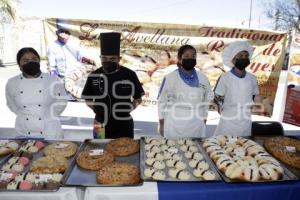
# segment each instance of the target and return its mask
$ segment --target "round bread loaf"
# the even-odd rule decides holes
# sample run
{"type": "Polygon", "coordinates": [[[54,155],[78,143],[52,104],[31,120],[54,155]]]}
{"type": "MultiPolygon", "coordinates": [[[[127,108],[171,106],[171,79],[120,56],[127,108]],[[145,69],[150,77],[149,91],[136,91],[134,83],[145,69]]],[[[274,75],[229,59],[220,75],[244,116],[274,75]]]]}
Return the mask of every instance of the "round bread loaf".
{"type": "Polygon", "coordinates": [[[68,158],[72,156],[76,153],[77,149],[78,146],[75,143],[67,141],[63,141],[65,142],[57,142],[49,145],[44,148],[44,151],[43,151],[46,156],[54,155],[58,156],[62,156],[68,158]]]}
{"type": "Polygon", "coordinates": [[[64,173],[68,166],[68,161],[65,157],[54,155],[50,156],[41,157],[34,161],[32,163],[30,166],[30,172],[39,173],[37,174],[43,173],[47,174],[58,173],[64,173]]]}
{"type": "Polygon", "coordinates": [[[107,144],[105,148],[107,151],[115,155],[116,156],[127,156],[132,155],[138,152],[139,150],[139,142],[136,140],[131,139],[133,138],[124,137],[122,138],[120,138],[112,140],[109,142],[107,144]]]}
{"type": "Polygon", "coordinates": [[[101,184],[112,185],[134,185],[139,183],[140,179],[140,172],[138,167],[130,163],[119,163],[115,162],[107,165],[101,168],[96,174],[96,179],[97,183],[101,184]]]}
{"type": "Polygon", "coordinates": [[[114,155],[111,153],[104,151],[103,154],[99,155],[92,154],[94,153],[89,150],[84,151],[80,152],[76,159],[76,162],[78,166],[84,169],[91,170],[98,170],[105,166],[106,165],[112,163],[114,160],[114,155]]]}
{"type": "Polygon", "coordinates": [[[298,169],[300,169],[300,153],[299,155],[300,147],[300,142],[299,140],[281,136],[277,137],[275,137],[267,138],[264,142],[264,146],[267,150],[269,152],[275,157],[285,163],[289,165],[298,169]],[[291,147],[295,149],[295,151],[289,151],[288,147],[291,147]]]}

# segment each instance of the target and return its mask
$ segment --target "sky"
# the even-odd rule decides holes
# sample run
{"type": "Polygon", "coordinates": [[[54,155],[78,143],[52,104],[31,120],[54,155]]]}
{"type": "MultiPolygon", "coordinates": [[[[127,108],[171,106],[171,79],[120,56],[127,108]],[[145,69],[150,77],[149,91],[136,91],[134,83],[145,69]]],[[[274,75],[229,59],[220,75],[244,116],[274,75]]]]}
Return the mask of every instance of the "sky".
{"type": "MultiPolygon", "coordinates": [[[[251,0],[125,0],[40,0],[21,0],[20,11],[20,15],[30,17],[30,16],[45,17],[65,18],[84,19],[106,20],[123,21],[148,22],[176,23],[177,24],[195,24],[199,25],[206,24],[210,25],[229,26],[249,28],[250,5],[251,0]]],[[[259,29],[272,29],[273,24],[265,15],[265,2],[273,0],[252,0],[252,16],[250,28],[259,29]]]]}

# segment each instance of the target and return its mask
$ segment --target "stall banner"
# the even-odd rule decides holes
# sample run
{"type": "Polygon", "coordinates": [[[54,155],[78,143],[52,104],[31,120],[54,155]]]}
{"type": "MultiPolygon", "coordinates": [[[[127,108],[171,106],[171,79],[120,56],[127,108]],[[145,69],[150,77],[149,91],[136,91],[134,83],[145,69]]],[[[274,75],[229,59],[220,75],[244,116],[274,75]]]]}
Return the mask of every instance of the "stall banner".
{"type": "Polygon", "coordinates": [[[290,50],[289,61],[287,91],[286,102],[284,115],[283,120],[283,122],[291,124],[298,126],[300,126],[300,33],[294,32],[293,31],[290,50]]]}
{"type": "MultiPolygon", "coordinates": [[[[152,23],[119,22],[111,21],[85,20],[80,20],[58,19],[53,18],[44,20],[45,38],[48,47],[56,38],[55,33],[58,27],[65,27],[71,32],[71,42],[79,48],[91,58],[97,61],[97,67],[101,66],[99,57],[100,53],[99,37],[101,32],[109,32],[116,31],[122,33],[121,52],[122,59],[121,64],[135,71],[143,85],[146,92],[143,101],[143,105],[148,106],[156,106],[157,102],[157,94],[162,80],[165,75],[177,68],[177,49],[181,46],[187,44],[193,45],[197,50],[197,68],[203,72],[209,79],[212,87],[214,87],[217,80],[222,73],[230,70],[230,68],[223,65],[221,58],[222,52],[225,46],[234,41],[239,40],[245,40],[250,42],[253,46],[255,50],[248,70],[257,76],[261,95],[263,97],[264,109],[263,114],[271,117],[273,109],[273,104],[276,93],[280,73],[283,64],[287,40],[287,34],[283,32],[275,32],[259,30],[192,25],[152,23]]],[[[82,90],[82,85],[87,74],[94,69],[90,66],[81,66],[72,74],[65,78],[66,82],[66,89],[79,98],[82,90]]]]}

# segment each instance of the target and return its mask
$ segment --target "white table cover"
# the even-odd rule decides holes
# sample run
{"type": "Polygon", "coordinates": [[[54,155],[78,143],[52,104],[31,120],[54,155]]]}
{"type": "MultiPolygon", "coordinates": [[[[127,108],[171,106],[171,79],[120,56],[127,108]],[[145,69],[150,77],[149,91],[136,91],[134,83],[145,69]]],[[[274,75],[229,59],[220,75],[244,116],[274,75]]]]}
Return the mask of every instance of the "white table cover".
{"type": "Polygon", "coordinates": [[[157,183],[155,182],[143,182],[145,183],[141,186],[129,187],[90,187],[86,188],[84,200],[142,200],[158,200],[158,196],[157,183]]]}
{"type": "Polygon", "coordinates": [[[54,192],[0,192],[0,199],[3,200],[52,200],[82,200],[84,197],[84,190],[80,188],[70,187],[71,188],[61,187],[58,191],[54,192]]]}

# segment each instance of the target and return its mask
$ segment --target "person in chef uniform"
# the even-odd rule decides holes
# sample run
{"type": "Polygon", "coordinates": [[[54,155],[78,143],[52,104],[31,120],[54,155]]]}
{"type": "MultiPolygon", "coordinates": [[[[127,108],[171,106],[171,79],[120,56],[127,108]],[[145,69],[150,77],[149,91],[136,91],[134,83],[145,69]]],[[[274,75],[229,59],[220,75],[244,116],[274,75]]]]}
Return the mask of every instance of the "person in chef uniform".
{"type": "Polygon", "coordinates": [[[190,45],[184,45],[179,48],[177,56],[179,68],[165,76],[161,84],[158,96],[158,98],[159,133],[166,138],[178,138],[205,137],[205,125],[208,112],[208,104],[213,98],[213,93],[208,78],[203,74],[195,69],[196,63],[196,57],[197,53],[195,48],[190,45]]]}
{"type": "Polygon", "coordinates": [[[144,91],[140,82],[135,72],[119,64],[121,58],[120,55],[121,33],[117,32],[100,33],[101,59],[102,67],[89,74],[82,93],[82,98],[85,99],[87,106],[93,110],[95,114],[93,134],[94,138],[101,139],[108,139],[126,137],[134,138],[134,126],[133,119],[130,112],[134,109],[142,102],[142,96],[144,95],[144,91]]]}
{"type": "Polygon", "coordinates": [[[214,90],[215,96],[215,101],[219,108],[219,112],[221,116],[219,123],[214,134],[219,135],[250,136],[251,134],[251,127],[252,123],[251,118],[251,107],[254,102],[260,103],[259,90],[257,80],[255,76],[245,70],[247,66],[249,66],[253,52],[253,48],[247,41],[237,41],[229,44],[224,50],[222,56],[223,62],[227,67],[231,67],[232,69],[220,76],[219,80],[217,82],[214,90]]]}
{"type": "Polygon", "coordinates": [[[61,129],[61,124],[59,118],[59,116],[65,108],[67,104],[64,86],[61,80],[57,76],[52,76],[48,73],[42,73],[40,69],[40,57],[36,50],[30,47],[20,49],[17,55],[17,63],[22,73],[9,79],[6,85],[6,95],[7,105],[12,112],[16,114],[15,128],[17,137],[22,137],[55,139],[62,138],[61,129]]]}

